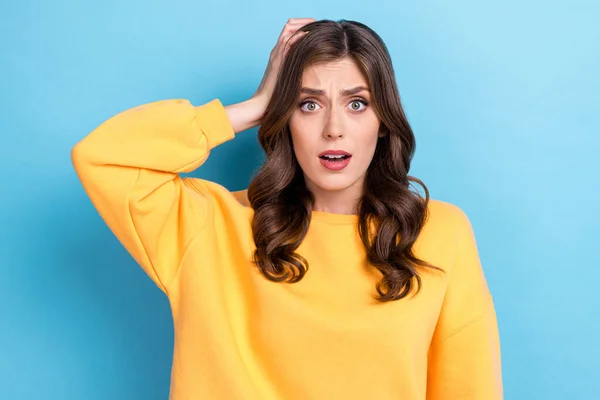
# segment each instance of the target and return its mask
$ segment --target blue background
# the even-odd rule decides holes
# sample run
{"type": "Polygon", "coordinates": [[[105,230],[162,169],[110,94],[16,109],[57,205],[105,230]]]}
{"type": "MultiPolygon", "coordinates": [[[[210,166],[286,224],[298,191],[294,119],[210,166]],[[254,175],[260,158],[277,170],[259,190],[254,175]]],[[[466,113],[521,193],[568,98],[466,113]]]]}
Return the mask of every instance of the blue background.
{"type": "MultiPolygon", "coordinates": [[[[600,258],[597,247],[600,240],[600,105],[600,30],[597,19],[600,5],[592,1],[373,1],[284,2],[270,1],[109,0],[89,2],[38,0],[0,3],[0,131],[1,135],[0,272],[0,399],[164,399],[168,397],[173,334],[168,300],[151,282],[105,226],[83,191],[70,164],[70,148],[109,116],[135,105],[167,98],[185,98],[197,105],[217,97],[227,104],[247,99],[258,86],[271,50],[286,20],[292,17],[352,19],[368,24],[384,38],[392,55],[404,107],[417,137],[417,151],[410,173],[424,181],[434,197],[463,207],[473,223],[483,264],[495,301],[500,327],[506,399],[590,399],[600,394],[599,306],[600,258]]],[[[234,191],[244,188],[263,158],[253,129],[214,150],[206,164],[194,175],[217,181],[234,191]]]]}

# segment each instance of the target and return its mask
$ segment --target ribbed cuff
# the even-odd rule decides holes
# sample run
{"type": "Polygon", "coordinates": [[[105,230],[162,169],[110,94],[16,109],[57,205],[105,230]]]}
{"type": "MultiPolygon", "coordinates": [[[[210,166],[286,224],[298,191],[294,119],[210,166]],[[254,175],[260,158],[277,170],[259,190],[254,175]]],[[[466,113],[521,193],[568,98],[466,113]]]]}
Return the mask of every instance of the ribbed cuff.
{"type": "Polygon", "coordinates": [[[211,149],[235,137],[235,132],[223,105],[219,99],[215,98],[209,102],[199,106],[196,106],[196,113],[195,120],[206,136],[210,149],[211,149]]]}

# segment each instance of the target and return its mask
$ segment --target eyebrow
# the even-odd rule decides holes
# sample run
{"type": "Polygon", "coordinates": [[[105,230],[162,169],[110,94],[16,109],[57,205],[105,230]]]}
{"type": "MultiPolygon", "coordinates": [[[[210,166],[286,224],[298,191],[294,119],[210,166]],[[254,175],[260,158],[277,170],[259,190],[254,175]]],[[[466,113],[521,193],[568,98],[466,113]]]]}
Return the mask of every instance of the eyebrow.
{"type": "MultiPolygon", "coordinates": [[[[340,92],[342,96],[350,96],[358,93],[364,91],[370,92],[369,88],[364,86],[359,86],[352,88],[343,90],[340,92]]],[[[325,91],[317,89],[305,87],[301,87],[301,93],[305,93],[317,96],[324,95],[325,91]]]]}

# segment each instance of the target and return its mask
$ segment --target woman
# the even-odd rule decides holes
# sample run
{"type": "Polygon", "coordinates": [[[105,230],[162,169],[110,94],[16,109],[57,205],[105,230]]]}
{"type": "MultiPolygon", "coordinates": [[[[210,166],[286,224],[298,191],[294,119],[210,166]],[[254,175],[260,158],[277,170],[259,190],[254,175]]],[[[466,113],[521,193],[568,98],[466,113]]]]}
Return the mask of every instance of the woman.
{"type": "Polygon", "coordinates": [[[224,107],[218,99],[196,107],[185,100],[164,100],[132,108],[109,118],[72,149],[73,164],[90,199],[116,236],[169,299],[173,312],[175,338],[170,399],[382,399],[502,399],[499,341],[494,305],[483,273],[471,224],[460,207],[430,198],[425,185],[425,199],[409,189],[409,181],[421,182],[407,175],[415,146],[414,136],[402,109],[389,54],[378,35],[362,23],[289,19],[274,47],[262,82],[252,99],[224,107]],[[204,164],[211,149],[260,123],[259,138],[267,160],[246,191],[232,192],[211,181],[179,176],[204,164]]]}

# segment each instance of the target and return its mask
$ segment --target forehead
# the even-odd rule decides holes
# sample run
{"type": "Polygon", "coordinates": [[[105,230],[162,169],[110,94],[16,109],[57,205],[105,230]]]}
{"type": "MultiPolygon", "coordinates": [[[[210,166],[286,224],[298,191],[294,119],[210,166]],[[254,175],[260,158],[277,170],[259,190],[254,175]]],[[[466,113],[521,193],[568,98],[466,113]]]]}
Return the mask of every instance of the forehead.
{"type": "Polygon", "coordinates": [[[361,84],[366,86],[367,80],[358,65],[353,59],[347,57],[342,59],[334,61],[316,63],[305,68],[302,78],[303,85],[309,85],[312,87],[318,87],[328,85],[342,85],[353,84],[357,85],[361,84]]]}

